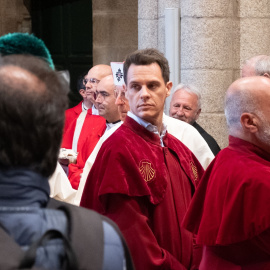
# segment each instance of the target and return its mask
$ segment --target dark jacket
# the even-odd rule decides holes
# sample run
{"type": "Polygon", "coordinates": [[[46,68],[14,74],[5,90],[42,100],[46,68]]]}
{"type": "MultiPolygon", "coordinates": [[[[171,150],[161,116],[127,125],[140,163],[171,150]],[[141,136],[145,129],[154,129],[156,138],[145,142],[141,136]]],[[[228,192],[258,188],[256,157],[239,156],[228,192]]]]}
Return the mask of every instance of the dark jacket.
{"type": "MultiPolygon", "coordinates": [[[[50,200],[49,193],[49,185],[47,179],[32,171],[26,170],[12,170],[6,171],[0,170],[0,224],[4,229],[24,250],[28,249],[29,245],[41,237],[43,233],[50,229],[54,229],[59,231],[65,236],[69,235],[70,228],[77,227],[76,232],[75,239],[84,239],[79,243],[75,243],[75,247],[80,245],[86,249],[85,245],[91,246],[85,235],[93,234],[96,242],[92,243],[94,246],[99,244],[103,247],[101,250],[103,254],[94,254],[99,260],[100,269],[123,269],[125,256],[121,239],[110,222],[105,219],[96,224],[101,228],[101,237],[97,236],[90,230],[91,226],[87,220],[90,211],[83,209],[78,209],[78,207],[72,206],[59,202],[50,202],[50,207],[55,209],[47,209],[47,205],[50,200]],[[64,211],[56,208],[64,208],[68,209],[71,207],[79,215],[83,216],[84,222],[78,221],[80,223],[76,225],[72,216],[68,218],[64,211]],[[80,228],[88,229],[87,233],[80,228]],[[71,219],[73,224],[69,225],[71,219]]],[[[56,239],[48,241],[48,243],[37,250],[35,266],[47,269],[63,269],[63,264],[65,257],[65,251],[61,239],[56,239]]],[[[86,250],[81,257],[85,256],[86,250]]],[[[78,260],[82,260],[79,255],[78,260]]],[[[89,217],[94,217],[94,214],[89,217]]],[[[91,269],[90,267],[84,269],[91,269]]]]}

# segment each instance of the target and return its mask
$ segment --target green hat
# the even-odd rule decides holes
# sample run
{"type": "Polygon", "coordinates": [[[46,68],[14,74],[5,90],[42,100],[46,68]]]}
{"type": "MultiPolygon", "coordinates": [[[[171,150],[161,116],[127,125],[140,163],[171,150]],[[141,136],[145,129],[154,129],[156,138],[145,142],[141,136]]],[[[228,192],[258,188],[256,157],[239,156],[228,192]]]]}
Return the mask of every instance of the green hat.
{"type": "Polygon", "coordinates": [[[36,37],[32,34],[24,33],[10,33],[0,37],[0,54],[4,55],[17,54],[28,54],[33,55],[39,57],[43,59],[49,64],[52,69],[55,69],[51,55],[48,49],[42,40],[36,37]]]}

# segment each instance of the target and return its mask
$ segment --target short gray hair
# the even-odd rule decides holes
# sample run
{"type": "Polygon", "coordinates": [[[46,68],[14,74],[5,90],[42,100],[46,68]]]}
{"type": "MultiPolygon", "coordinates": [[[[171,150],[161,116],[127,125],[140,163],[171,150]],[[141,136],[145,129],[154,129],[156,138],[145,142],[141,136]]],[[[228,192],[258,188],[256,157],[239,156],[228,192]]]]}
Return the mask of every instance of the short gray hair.
{"type": "Polygon", "coordinates": [[[261,76],[262,76],[266,73],[268,73],[270,76],[270,56],[264,55],[263,55],[258,58],[257,62],[255,62],[255,67],[254,65],[256,75],[261,76]]]}
{"type": "Polygon", "coordinates": [[[239,91],[232,93],[226,95],[225,100],[225,115],[229,131],[238,130],[242,127],[240,118],[243,113],[251,113],[258,114],[258,108],[256,100],[253,98],[252,94],[248,91],[243,90],[239,90],[239,91]]]}
{"type": "Polygon", "coordinates": [[[185,84],[181,83],[179,84],[174,88],[173,95],[177,92],[181,90],[184,90],[189,93],[194,94],[197,96],[198,104],[198,109],[202,108],[201,107],[201,94],[200,90],[193,85],[191,84],[185,84]]]}

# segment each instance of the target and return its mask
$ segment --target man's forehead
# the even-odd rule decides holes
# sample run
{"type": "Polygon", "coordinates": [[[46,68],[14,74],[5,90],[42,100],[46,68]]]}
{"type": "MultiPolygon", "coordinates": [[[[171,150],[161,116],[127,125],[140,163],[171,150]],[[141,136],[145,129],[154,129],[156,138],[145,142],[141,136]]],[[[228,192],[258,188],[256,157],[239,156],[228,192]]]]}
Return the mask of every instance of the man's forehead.
{"type": "Polygon", "coordinates": [[[153,81],[158,80],[162,77],[162,72],[160,66],[156,63],[152,63],[148,65],[139,65],[131,64],[128,70],[127,75],[127,79],[133,81],[133,80],[137,80],[139,76],[142,76],[148,79],[153,81]]]}

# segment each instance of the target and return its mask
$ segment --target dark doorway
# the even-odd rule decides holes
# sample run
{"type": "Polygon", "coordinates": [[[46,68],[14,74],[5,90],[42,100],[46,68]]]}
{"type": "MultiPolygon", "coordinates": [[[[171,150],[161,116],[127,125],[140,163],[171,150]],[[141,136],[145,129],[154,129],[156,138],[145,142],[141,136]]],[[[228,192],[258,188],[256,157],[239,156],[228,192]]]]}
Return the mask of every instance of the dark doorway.
{"type": "Polygon", "coordinates": [[[32,0],[31,5],[32,27],[32,32],[44,41],[50,52],[57,70],[69,70],[71,81],[70,106],[75,106],[81,99],[76,89],[76,84],[78,76],[84,72],[89,70],[92,66],[93,61],[92,56],[92,0],[32,0]]]}

